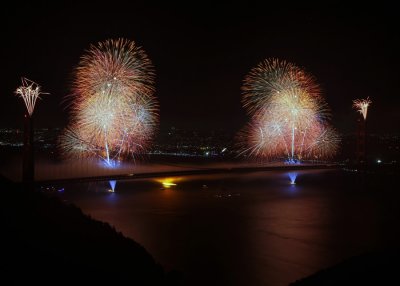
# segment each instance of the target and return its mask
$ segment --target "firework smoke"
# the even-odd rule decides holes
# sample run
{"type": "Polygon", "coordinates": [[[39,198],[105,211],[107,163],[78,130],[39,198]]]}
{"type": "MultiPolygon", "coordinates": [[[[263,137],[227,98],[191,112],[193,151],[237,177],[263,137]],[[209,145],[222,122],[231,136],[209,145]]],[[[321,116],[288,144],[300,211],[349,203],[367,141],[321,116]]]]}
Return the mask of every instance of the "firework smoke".
{"type": "Polygon", "coordinates": [[[144,51],[133,42],[124,39],[110,40],[93,45],[81,59],[76,71],[73,87],[73,93],[70,97],[72,109],[72,122],[61,137],[60,145],[67,155],[82,157],[100,157],[108,164],[127,155],[134,155],[143,152],[151,139],[158,120],[157,112],[158,106],[153,94],[154,90],[153,85],[154,77],[153,66],[144,51]]]}

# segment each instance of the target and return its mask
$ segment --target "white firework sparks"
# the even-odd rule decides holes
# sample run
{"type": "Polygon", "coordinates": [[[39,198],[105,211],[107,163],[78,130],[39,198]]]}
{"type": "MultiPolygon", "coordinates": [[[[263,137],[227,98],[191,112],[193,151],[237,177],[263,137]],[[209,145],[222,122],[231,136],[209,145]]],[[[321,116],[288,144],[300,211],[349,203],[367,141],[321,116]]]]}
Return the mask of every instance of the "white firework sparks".
{"type": "Polygon", "coordinates": [[[35,106],[36,102],[39,97],[40,94],[49,94],[41,92],[41,87],[36,83],[26,78],[22,78],[22,86],[18,87],[15,92],[16,95],[18,95],[23,98],[25,104],[28,112],[29,116],[32,116],[35,106]]]}

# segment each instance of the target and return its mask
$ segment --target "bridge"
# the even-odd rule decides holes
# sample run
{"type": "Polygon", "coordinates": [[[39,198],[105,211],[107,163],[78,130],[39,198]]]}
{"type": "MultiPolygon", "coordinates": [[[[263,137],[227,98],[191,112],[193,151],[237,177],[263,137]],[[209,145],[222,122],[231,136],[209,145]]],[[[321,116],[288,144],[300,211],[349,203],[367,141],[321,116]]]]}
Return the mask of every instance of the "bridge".
{"type": "Polygon", "coordinates": [[[292,171],[309,170],[332,169],[337,169],[343,167],[341,164],[318,164],[316,165],[294,165],[272,166],[242,167],[228,167],[200,168],[185,170],[156,172],[136,173],[114,174],[95,176],[87,176],[83,177],[67,178],[44,180],[36,180],[34,185],[39,186],[66,183],[93,182],[97,181],[122,180],[134,180],[167,177],[178,177],[196,175],[230,174],[247,173],[271,171],[292,171]]]}

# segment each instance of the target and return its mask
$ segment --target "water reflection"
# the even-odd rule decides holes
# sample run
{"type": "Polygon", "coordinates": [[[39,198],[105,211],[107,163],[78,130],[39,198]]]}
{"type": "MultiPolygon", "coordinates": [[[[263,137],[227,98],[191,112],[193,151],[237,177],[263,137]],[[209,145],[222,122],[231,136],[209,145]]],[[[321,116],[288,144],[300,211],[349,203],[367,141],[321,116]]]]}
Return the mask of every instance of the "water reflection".
{"type": "Polygon", "coordinates": [[[111,180],[110,179],[109,184],[111,188],[109,191],[110,192],[114,193],[115,191],[116,182],[118,181],[115,180],[111,180]]]}
{"type": "MultiPolygon", "coordinates": [[[[98,193],[70,196],[67,190],[60,195],[68,198],[93,217],[110,223],[125,234],[143,245],[166,270],[177,269],[184,272],[187,285],[284,285],[378,245],[383,245],[385,240],[399,241],[400,237],[394,230],[400,216],[398,210],[398,198],[384,197],[381,192],[357,191],[356,181],[338,172],[312,170],[293,172],[263,172],[247,174],[196,176],[182,178],[172,177],[150,180],[118,182],[118,192],[108,195],[102,195],[98,193]],[[300,175],[302,192],[283,191],[297,189],[301,185],[288,185],[300,175]],[[179,191],[171,190],[179,187],[179,191]]],[[[84,189],[83,185],[74,185],[74,190],[84,189]]],[[[104,189],[104,183],[98,183],[104,189]]]]}
{"type": "Polygon", "coordinates": [[[166,178],[158,179],[155,181],[161,183],[163,188],[167,189],[172,187],[177,186],[177,182],[181,181],[183,179],[180,177],[168,177],[166,178]]]}
{"type": "Polygon", "coordinates": [[[289,172],[288,175],[290,180],[290,184],[293,185],[297,184],[296,183],[297,173],[295,172],[289,172]]]}

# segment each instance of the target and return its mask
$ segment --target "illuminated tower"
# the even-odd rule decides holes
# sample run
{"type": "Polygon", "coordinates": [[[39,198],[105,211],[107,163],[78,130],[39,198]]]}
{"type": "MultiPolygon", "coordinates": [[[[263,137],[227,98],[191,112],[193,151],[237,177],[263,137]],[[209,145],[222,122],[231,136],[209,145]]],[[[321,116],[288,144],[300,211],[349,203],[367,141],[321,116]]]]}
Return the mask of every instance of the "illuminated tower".
{"type": "Polygon", "coordinates": [[[25,78],[22,78],[22,85],[15,92],[15,94],[23,98],[26,107],[26,111],[24,116],[24,120],[23,159],[23,173],[22,178],[25,185],[29,188],[33,188],[34,176],[34,146],[33,142],[34,136],[33,121],[33,117],[32,117],[35,106],[36,101],[40,94],[44,94],[40,90],[40,86],[34,82],[25,78]]]}
{"type": "Polygon", "coordinates": [[[366,136],[365,132],[366,130],[366,126],[365,121],[363,118],[359,117],[357,120],[357,124],[356,141],[356,162],[360,163],[365,162],[366,158],[365,159],[366,151],[366,139],[365,141],[366,136]]]}
{"type": "Polygon", "coordinates": [[[356,155],[356,160],[358,163],[362,163],[366,162],[366,122],[368,109],[369,105],[373,102],[371,102],[368,97],[367,99],[358,99],[353,101],[353,108],[355,108],[362,116],[359,117],[357,126],[357,130],[356,155]]]}

